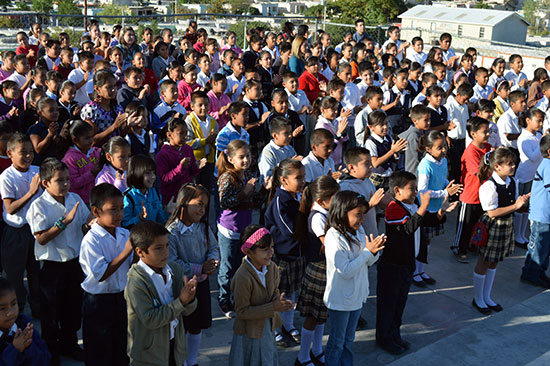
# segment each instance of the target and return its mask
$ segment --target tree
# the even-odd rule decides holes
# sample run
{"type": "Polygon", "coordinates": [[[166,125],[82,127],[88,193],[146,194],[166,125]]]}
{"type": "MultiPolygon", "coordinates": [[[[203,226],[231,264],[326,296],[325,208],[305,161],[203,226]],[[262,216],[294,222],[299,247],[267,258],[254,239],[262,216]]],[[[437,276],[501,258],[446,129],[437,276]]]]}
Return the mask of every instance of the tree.
{"type": "Polygon", "coordinates": [[[397,18],[398,15],[406,9],[405,4],[403,0],[333,0],[328,5],[333,7],[334,13],[341,23],[353,24],[355,20],[360,18],[364,20],[367,25],[383,25],[397,18]]]}
{"type": "MultiPolygon", "coordinates": [[[[108,4],[103,6],[103,10],[99,13],[98,14],[101,19],[101,15],[113,16],[114,15],[130,15],[130,13],[128,7],[121,6],[113,4],[108,4]]],[[[104,20],[106,24],[119,24],[122,18],[105,18],[104,20]]]]}
{"type": "Polygon", "coordinates": [[[25,1],[17,1],[16,4],[16,9],[22,11],[28,11],[31,9],[25,1]]]}
{"type": "Polygon", "coordinates": [[[251,5],[251,0],[230,0],[231,10],[232,13],[237,14],[243,14],[247,12],[251,5]]]}
{"type": "Polygon", "coordinates": [[[225,1],[223,0],[211,0],[211,2],[209,6],[208,7],[207,12],[210,13],[216,14],[217,13],[224,13],[224,6],[223,8],[225,1]]]}
{"type": "Polygon", "coordinates": [[[53,8],[53,2],[50,0],[33,0],[32,3],[32,9],[37,12],[46,14],[50,13],[53,8]]]}
{"type": "MultiPolygon", "coordinates": [[[[82,15],[82,11],[78,8],[77,4],[72,1],[74,0],[59,0],[58,7],[58,13],[65,15],[82,15]]],[[[79,26],[83,24],[83,18],[79,17],[74,17],[66,18],[64,17],[59,19],[59,24],[64,25],[75,26],[79,26]]]]}
{"type": "Polygon", "coordinates": [[[490,9],[490,6],[487,4],[483,2],[485,1],[480,1],[476,3],[475,8],[482,9],[490,9]]]}
{"type": "Polygon", "coordinates": [[[546,9],[550,9],[550,0],[525,0],[522,8],[525,18],[531,25],[529,28],[530,32],[535,34],[539,31],[537,28],[539,23],[542,19],[537,19],[537,13],[539,10],[546,9]]]}

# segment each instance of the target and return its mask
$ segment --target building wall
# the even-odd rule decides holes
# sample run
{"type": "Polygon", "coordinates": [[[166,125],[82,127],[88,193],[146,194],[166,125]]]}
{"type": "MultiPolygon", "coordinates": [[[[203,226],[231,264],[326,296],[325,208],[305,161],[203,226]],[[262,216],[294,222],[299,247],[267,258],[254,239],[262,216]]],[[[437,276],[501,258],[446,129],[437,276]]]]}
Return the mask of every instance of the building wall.
{"type": "Polygon", "coordinates": [[[522,21],[516,17],[511,17],[500,23],[495,26],[493,33],[493,40],[510,43],[519,44],[525,44],[527,34],[527,30],[528,26],[522,21]]]}

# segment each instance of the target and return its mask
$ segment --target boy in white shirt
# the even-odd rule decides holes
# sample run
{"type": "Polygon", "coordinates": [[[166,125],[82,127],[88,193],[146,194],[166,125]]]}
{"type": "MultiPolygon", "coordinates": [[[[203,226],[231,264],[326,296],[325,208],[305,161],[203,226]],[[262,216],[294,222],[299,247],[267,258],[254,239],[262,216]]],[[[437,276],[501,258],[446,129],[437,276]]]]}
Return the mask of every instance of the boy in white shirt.
{"type": "Polygon", "coordinates": [[[471,102],[474,103],[481,99],[490,99],[491,94],[493,93],[493,89],[487,85],[489,77],[488,75],[488,71],[485,67],[481,67],[476,70],[475,75],[476,84],[473,88],[474,95],[471,99],[471,102]]]}
{"type": "Polygon", "coordinates": [[[412,47],[408,48],[406,52],[406,58],[412,61],[413,62],[417,62],[421,65],[423,65],[427,58],[427,55],[424,51],[423,53],[424,45],[422,38],[417,36],[413,38],[411,42],[412,46],[412,47]]]}
{"type": "Polygon", "coordinates": [[[519,151],[517,145],[517,140],[521,132],[521,128],[519,125],[518,118],[519,114],[525,111],[526,103],[526,99],[524,93],[521,91],[517,90],[510,93],[509,99],[510,107],[506,112],[502,114],[497,123],[500,139],[503,146],[511,149],[519,158],[519,151]]]}
{"type": "Polygon", "coordinates": [[[22,54],[15,56],[13,60],[14,64],[14,72],[5,80],[11,80],[16,82],[21,92],[25,91],[32,83],[31,75],[29,71],[30,71],[30,65],[28,60],[26,56],[22,54]]]}
{"type": "Polygon", "coordinates": [[[542,111],[545,115],[543,126],[543,135],[550,127],[550,110],[549,112],[550,104],[550,80],[545,80],[541,86],[544,97],[536,104],[536,108],[542,111]]]}
{"type": "Polygon", "coordinates": [[[466,146],[465,141],[467,134],[466,124],[469,118],[468,106],[468,102],[474,93],[472,87],[467,83],[462,83],[457,90],[457,94],[455,98],[450,98],[445,106],[448,113],[448,119],[454,123],[455,127],[447,132],[448,137],[451,139],[451,145],[449,148],[448,159],[450,167],[449,180],[453,180],[456,182],[460,182],[461,174],[461,158],[466,146]]]}
{"type": "Polygon", "coordinates": [[[86,104],[90,102],[90,98],[86,90],[86,85],[89,80],[93,79],[94,55],[90,52],[83,51],[78,54],[79,62],[79,67],[71,71],[68,77],[68,80],[72,81],[75,85],[77,91],[75,97],[74,101],[84,106],[86,104]]]}
{"type": "Polygon", "coordinates": [[[509,63],[512,70],[510,70],[504,75],[506,79],[510,82],[511,91],[519,90],[525,92],[528,85],[528,79],[526,75],[522,72],[523,66],[523,61],[521,56],[517,54],[512,54],[509,59],[509,63]]]}
{"type": "Polygon", "coordinates": [[[37,260],[41,262],[40,279],[40,289],[41,293],[40,308],[42,335],[52,356],[52,363],[59,363],[60,354],[66,355],[77,361],[84,362],[83,351],[78,344],[77,332],[80,328],[81,320],[82,292],[80,285],[83,279],[83,274],[78,260],[84,227],[91,217],[88,209],[78,194],[69,192],[69,171],[65,164],[54,158],[47,158],[40,166],[40,178],[46,190],[32,202],[26,215],[27,221],[36,240],[34,252],[37,260]]]}
{"type": "Polygon", "coordinates": [[[294,72],[286,72],[283,76],[283,82],[282,84],[288,96],[289,105],[289,109],[295,111],[299,116],[301,121],[305,124],[307,118],[307,114],[311,109],[309,100],[306,95],[304,91],[298,88],[298,78],[294,72]]]}
{"type": "Polygon", "coordinates": [[[302,161],[306,171],[306,175],[305,177],[306,183],[312,183],[318,176],[332,174],[338,176],[339,174],[334,171],[334,162],[330,156],[333,150],[334,138],[330,131],[321,128],[314,130],[310,138],[311,148],[310,152],[302,161]]]}
{"type": "Polygon", "coordinates": [[[30,292],[29,301],[33,317],[38,317],[39,309],[39,266],[34,257],[34,240],[26,218],[30,205],[42,192],[40,186],[39,167],[30,165],[34,158],[33,146],[28,136],[16,132],[9,140],[7,146],[7,154],[13,164],[0,174],[0,194],[4,204],[3,217],[6,226],[3,233],[1,249],[2,253],[1,258],[6,277],[15,286],[19,308],[23,312],[27,297],[27,292],[24,285],[24,272],[27,272],[28,285],[30,292]]]}
{"type": "Polygon", "coordinates": [[[389,43],[393,43],[397,46],[397,51],[396,56],[399,61],[403,60],[405,53],[410,45],[410,42],[403,42],[399,39],[400,37],[400,28],[396,26],[390,26],[388,29],[388,34],[389,38],[382,46],[382,54],[387,52],[386,48],[389,43]]]}
{"type": "Polygon", "coordinates": [[[375,110],[380,109],[383,105],[384,94],[381,88],[373,86],[367,90],[365,97],[367,105],[358,113],[354,123],[354,128],[355,138],[358,146],[363,146],[365,141],[365,132],[368,128],[368,115],[375,110]]]}
{"type": "Polygon", "coordinates": [[[292,140],[292,126],[289,120],[283,117],[275,117],[270,123],[270,132],[272,139],[262,150],[258,165],[261,179],[261,182],[264,182],[266,178],[273,175],[273,171],[276,166],[285,159],[294,158],[302,161],[302,157],[298,156],[295,150],[290,144],[292,140]]]}
{"type": "Polygon", "coordinates": [[[209,57],[207,54],[203,54],[199,57],[198,61],[198,65],[200,69],[200,71],[197,76],[197,82],[203,89],[210,80],[211,76],[211,62],[209,57]]]}
{"type": "Polygon", "coordinates": [[[231,64],[231,69],[233,72],[231,75],[227,76],[227,88],[225,93],[230,97],[232,102],[235,102],[239,100],[239,96],[243,93],[244,85],[246,80],[244,76],[244,67],[242,61],[239,59],[234,59],[231,64]]]}
{"type": "Polygon", "coordinates": [[[82,240],[79,259],[85,278],[81,285],[84,291],[83,306],[83,341],[85,345],[85,365],[103,366],[108,365],[129,365],[127,354],[127,312],[124,291],[127,280],[127,275],[132,259],[133,250],[129,238],[129,231],[120,227],[123,216],[123,199],[122,192],[112,185],[105,182],[94,187],[91,192],[90,199],[91,211],[96,220],[82,240]]]}

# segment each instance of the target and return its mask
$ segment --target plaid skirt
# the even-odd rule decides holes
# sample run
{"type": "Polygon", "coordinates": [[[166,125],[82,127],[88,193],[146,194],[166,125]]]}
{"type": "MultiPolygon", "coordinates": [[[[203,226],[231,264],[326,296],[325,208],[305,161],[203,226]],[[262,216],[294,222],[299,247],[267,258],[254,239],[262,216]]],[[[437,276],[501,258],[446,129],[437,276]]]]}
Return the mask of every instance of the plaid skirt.
{"type": "Polygon", "coordinates": [[[487,228],[487,233],[488,235],[487,246],[479,248],[479,252],[485,261],[490,262],[496,262],[501,261],[508,256],[514,251],[514,239],[513,220],[514,216],[512,215],[506,218],[497,217],[495,218],[491,218],[485,213],[480,217],[479,221],[485,224],[487,228]]]}
{"type": "Polygon", "coordinates": [[[326,262],[324,261],[309,263],[306,268],[299,295],[296,308],[301,314],[301,316],[314,318],[319,323],[323,323],[327,321],[328,317],[328,310],[323,301],[326,284],[326,262]]]}
{"type": "Polygon", "coordinates": [[[425,226],[424,229],[424,233],[427,240],[431,240],[433,238],[444,234],[444,224],[440,223],[442,224],[435,225],[437,226],[429,227],[425,226]]]}
{"type": "Polygon", "coordinates": [[[389,176],[385,176],[374,173],[369,177],[369,178],[373,184],[376,188],[377,189],[382,188],[387,192],[389,188],[389,176]]]}
{"type": "Polygon", "coordinates": [[[304,272],[305,262],[303,257],[299,257],[297,260],[290,262],[280,259],[274,259],[274,261],[278,266],[280,278],[279,289],[281,293],[284,292],[287,296],[291,296],[292,294],[300,289],[304,272]]]}

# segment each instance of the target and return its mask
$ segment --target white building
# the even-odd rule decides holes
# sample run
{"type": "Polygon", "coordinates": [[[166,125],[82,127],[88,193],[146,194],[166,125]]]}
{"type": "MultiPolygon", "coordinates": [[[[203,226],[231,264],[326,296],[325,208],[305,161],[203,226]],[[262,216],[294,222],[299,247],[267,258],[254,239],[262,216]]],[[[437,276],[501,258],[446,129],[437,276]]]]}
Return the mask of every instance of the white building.
{"type": "Polygon", "coordinates": [[[452,8],[440,6],[432,6],[418,5],[401,14],[402,23],[401,38],[409,40],[420,34],[426,43],[432,43],[439,38],[440,34],[446,32],[451,34],[455,37],[468,39],[473,47],[493,42],[500,42],[521,45],[525,44],[529,24],[525,19],[515,12],[483,9],[461,8],[452,8]]]}

